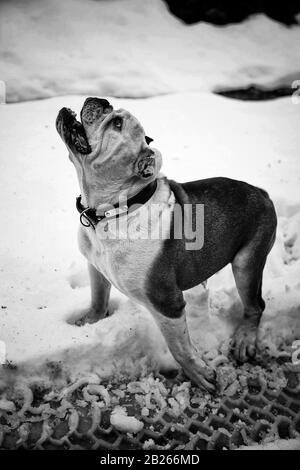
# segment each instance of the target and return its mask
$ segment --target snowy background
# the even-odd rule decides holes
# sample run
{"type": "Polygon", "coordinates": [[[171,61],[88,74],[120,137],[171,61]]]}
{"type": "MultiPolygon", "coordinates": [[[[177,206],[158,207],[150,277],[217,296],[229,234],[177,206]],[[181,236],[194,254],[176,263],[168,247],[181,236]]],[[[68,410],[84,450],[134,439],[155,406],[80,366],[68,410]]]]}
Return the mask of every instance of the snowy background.
{"type": "MultiPolygon", "coordinates": [[[[262,14],[251,16],[240,23],[220,27],[202,22],[188,26],[171,14],[162,0],[114,0],[110,1],[78,0],[16,1],[0,3],[0,79],[5,83],[7,104],[0,105],[0,175],[2,191],[0,206],[1,221],[0,270],[1,307],[0,312],[0,340],[6,344],[6,359],[26,371],[38,371],[49,361],[62,361],[75,375],[87,370],[96,370],[101,374],[142,364],[148,359],[153,366],[170,367],[174,362],[159,331],[149,313],[113,289],[111,304],[114,314],[100,323],[79,328],[66,322],[89,303],[89,287],[85,262],[77,248],[78,217],[74,205],[79,190],[74,169],[53,125],[58,111],[63,105],[79,111],[86,96],[95,95],[109,99],[114,107],[125,107],[137,116],[164,156],[163,173],[180,182],[214,176],[225,176],[245,180],[266,189],[274,200],[279,218],[278,236],[265,270],[264,295],[267,304],[260,330],[261,345],[269,347],[274,355],[287,343],[300,336],[300,103],[290,97],[258,102],[239,101],[216,95],[214,91],[260,85],[267,89],[291,86],[294,80],[300,79],[300,25],[286,26],[262,14]]],[[[188,317],[194,341],[213,357],[220,348],[226,348],[242,310],[229,267],[209,280],[206,291],[202,286],[187,293],[188,317]]]]}

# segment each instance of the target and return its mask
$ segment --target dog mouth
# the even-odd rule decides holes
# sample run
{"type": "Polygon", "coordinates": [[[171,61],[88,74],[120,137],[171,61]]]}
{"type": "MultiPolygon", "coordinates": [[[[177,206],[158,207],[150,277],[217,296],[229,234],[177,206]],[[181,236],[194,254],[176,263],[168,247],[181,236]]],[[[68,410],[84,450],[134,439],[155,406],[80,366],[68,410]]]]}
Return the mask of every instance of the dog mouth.
{"type": "Polygon", "coordinates": [[[80,121],[76,119],[76,113],[68,108],[62,108],[59,113],[56,122],[56,127],[58,132],[71,150],[76,151],[82,154],[88,154],[92,152],[92,148],[89,142],[92,143],[95,137],[95,132],[101,123],[113,110],[113,108],[107,100],[99,98],[89,97],[84,102],[80,115],[80,121]]]}
{"type": "Polygon", "coordinates": [[[56,128],[61,137],[72,151],[76,150],[78,152],[82,154],[89,154],[92,150],[89,144],[87,136],[84,127],[81,122],[76,119],[76,113],[70,109],[65,107],[60,110],[56,120],[56,128]]]}

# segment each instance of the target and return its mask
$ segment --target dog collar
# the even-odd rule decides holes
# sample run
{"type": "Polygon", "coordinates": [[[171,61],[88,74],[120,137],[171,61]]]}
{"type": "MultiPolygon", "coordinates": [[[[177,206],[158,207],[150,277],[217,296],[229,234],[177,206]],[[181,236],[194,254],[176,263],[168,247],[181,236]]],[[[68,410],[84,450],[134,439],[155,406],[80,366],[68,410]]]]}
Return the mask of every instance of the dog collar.
{"type": "Polygon", "coordinates": [[[112,205],[113,209],[106,210],[103,215],[96,215],[96,209],[83,206],[81,202],[81,195],[76,198],[76,207],[80,215],[80,223],[85,227],[91,227],[95,230],[97,223],[105,219],[117,218],[132,211],[134,205],[140,205],[144,204],[151,198],[155,191],[157,187],[157,179],[150,183],[138,193],[134,196],[128,199],[126,205],[120,205],[118,204],[112,205]]]}

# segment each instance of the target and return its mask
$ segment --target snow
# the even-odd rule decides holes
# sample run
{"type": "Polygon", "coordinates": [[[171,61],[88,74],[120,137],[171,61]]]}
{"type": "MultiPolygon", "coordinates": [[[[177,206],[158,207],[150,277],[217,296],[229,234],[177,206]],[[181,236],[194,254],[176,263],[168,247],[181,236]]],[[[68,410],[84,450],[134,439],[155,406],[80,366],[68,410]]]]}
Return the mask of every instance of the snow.
{"type": "Polygon", "coordinates": [[[144,423],[138,420],[133,416],[128,416],[126,408],[120,406],[116,406],[113,410],[111,414],[110,421],[113,427],[118,430],[124,432],[132,433],[133,434],[137,434],[144,427],[144,423]]]}
{"type": "Polygon", "coordinates": [[[278,439],[273,442],[265,443],[256,445],[244,446],[239,447],[238,450],[270,450],[268,451],[275,450],[300,450],[300,442],[298,438],[294,438],[296,439],[278,439]]]}
{"type": "MultiPolygon", "coordinates": [[[[46,363],[49,371],[56,360],[74,376],[94,371],[101,376],[157,367],[166,368],[176,367],[157,326],[148,312],[113,289],[111,304],[113,315],[96,324],[78,327],[66,321],[77,316],[79,309],[88,306],[90,293],[85,262],[77,248],[78,215],[75,209],[75,198],[79,191],[74,169],[68,159],[65,148],[56,132],[54,124],[58,110],[65,105],[79,111],[86,96],[66,96],[31,102],[0,106],[0,177],[3,190],[0,206],[1,227],[0,268],[1,301],[0,318],[0,340],[6,344],[7,360],[30,374],[39,373],[46,363]]],[[[275,356],[283,343],[300,337],[300,242],[299,231],[300,209],[300,162],[298,153],[300,138],[298,126],[300,107],[287,98],[261,103],[238,102],[208,93],[194,92],[137,100],[108,98],[114,106],[128,109],[139,118],[163,156],[163,173],[180,182],[220,175],[244,180],[265,188],[274,200],[279,218],[278,236],[265,270],[264,295],[267,305],[260,331],[261,344],[269,346],[275,356]]],[[[208,281],[208,289],[200,286],[186,293],[189,324],[193,339],[201,350],[213,359],[225,348],[242,312],[230,270],[226,268],[208,281]]]]}
{"type": "Polygon", "coordinates": [[[215,90],[222,88],[244,87],[255,84],[267,87],[290,86],[294,80],[299,78],[300,49],[300,29],[298,25],[288,28],[262,15],[254,16],[239,24],[233,24],[221,27],[203,23],[187,26],[170,14],[165,4],[160,0],[143,1],[137,0],[96,1],[88,0],[29,0],[25,2],[1,1],[0,9],[1,27],[0,78],[6,85],[8,102],[14,102],[70,94],[109,95],[118,97],[139,98],[178,92],[215,90]]]}
{"type": "Polygon", "coordinates": [[[1,398],[0,401],[0,410],[3,411],[14,412],[16,409],[15,404],[12,402],[4,398],[1,398]]]}

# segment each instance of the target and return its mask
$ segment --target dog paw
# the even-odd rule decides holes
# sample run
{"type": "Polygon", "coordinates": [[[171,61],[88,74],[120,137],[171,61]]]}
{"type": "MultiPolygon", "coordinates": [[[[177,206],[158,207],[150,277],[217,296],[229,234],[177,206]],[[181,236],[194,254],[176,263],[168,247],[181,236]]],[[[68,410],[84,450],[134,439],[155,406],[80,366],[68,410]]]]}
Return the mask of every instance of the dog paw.
{"type": "Polygon", "coordinates": [[[86,324],[92,324],[97,322],[102,318],[97,317],[93,315],[90,315],[88,314],[77,320],[76,320],[74,324],[77,326],[83,326],[86,324]]]}
{"type": "Polygon", "coordinates": [[[243,363],[250,359],[254,358],[256,354],[257,331],[257,327],[252,324],[248,322],[243,322],[237,329],[234,335],[232,343],[232,348],[233,354],[235,358],[238,362],[243,363]]]}
{"type": "Polygon", "coordinates": [[[183,368],[184,372],[191,380],[195,384],[206,391],[213,393],[217,390],[217,379],[215,370],[207,366],[203,366],[202,361],[199,363],[195,362],[192,366],[185,367],[183,368]]]}
{"type": "Polygon", "coordinates": [[[86,324],[92,324],[98,322],[98,321],[103,319],[108,316],[109,316],[109,312],[108,308],[105,312],[99,312],[92,308],[88,308],[86,309],[79,311],[81,312],[76,312],[76,315],[73,315],[68,321],[68,323],[74,325],[79,326],[83,326],[86,324]]]}

